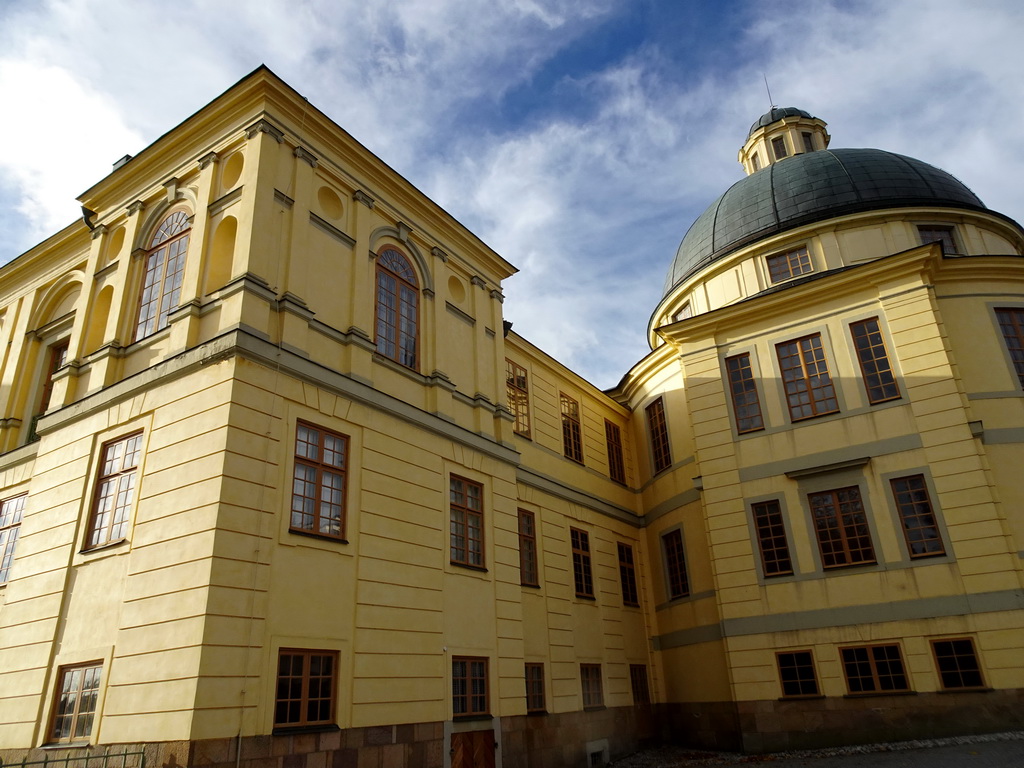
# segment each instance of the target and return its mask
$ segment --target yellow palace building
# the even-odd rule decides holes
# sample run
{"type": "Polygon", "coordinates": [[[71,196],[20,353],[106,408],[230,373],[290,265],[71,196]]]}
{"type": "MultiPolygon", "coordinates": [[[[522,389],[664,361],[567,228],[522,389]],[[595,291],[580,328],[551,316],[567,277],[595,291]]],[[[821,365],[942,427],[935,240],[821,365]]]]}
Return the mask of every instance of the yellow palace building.
{"type": "Polygon", "coordinates": [[[71,760],[74,764],[268,768],[595,766],[658,741],[751,751],[1021,728],[1024,715],[1024,231],[948,174],[922,161],[875,149],[830,149],[826,123],[797,108],[773,109],[753,125],[738,158],[748,172],[697,219],[681,243],[649,327],[650,352],[611,391],[600,391],[512,331],[502,315],[503,283],[516,269],[268,70],[261,67],[82,194],[83,218],[0,269],[0,757],[5,762],[71,760]]]}

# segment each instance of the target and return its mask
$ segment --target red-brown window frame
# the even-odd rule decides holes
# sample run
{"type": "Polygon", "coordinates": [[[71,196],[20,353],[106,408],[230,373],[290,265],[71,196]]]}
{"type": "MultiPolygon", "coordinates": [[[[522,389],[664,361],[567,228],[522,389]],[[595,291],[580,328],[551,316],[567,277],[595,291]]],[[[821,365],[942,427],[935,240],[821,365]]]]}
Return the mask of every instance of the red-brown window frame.
{"type": "Polygon", "coordinates": [[[780,502],[774,499],[751,503],[751,511],[758,542],[763,572],[766,577],[789,575],[793,574],[792,561],[780,502]]]}
{"type": "Polygon", "coordinates": [[[828,569],[856,565],[876,563],[876,559],[869,525],[858,485],[816,492],[808,494],[808,501],[823,568],[828,569]],[[828,543],[838,542],[840,549],[826,553],[822,534],[834,529],[839,537],[828,536],[828,543]],[[825,496],[831,497],[831,514],[823,501],[825,496]],[[836,524],[825,526],[830,516],[835,519],[836,524]],[[837,558],[841,553],[842,559],[837,558]]]}
{"type": "Polygon", "coordinates": [[[296,728],[334,724],[337,707],[338,651],[305,649],[283,648],[279,650],[275,692],[274,713],[274,728],[296,728]],[[296,698],[282,697],[287,680],[299,680],[299,694],[296,698]],[[300,674],[296,675],[293,670],[288,670],[290,674],[284,674],[283,664],[286,657],[290,659],[302,659],[300,674]],[[315,702],[319,703],[322,712],[323,702],[327,703],[328,712],[326,717],[311,718],[310,706],[315,702]],[[298,719],[282,719],[282,709],[293,703],[297,704],[299,713],[298,719]],[[326,660],[329,664],[328,674],[313,675],[313,658],[319,659],[322,665],[326,660]],[[329,696],[323,696],[324,680],[329,688],[329,696]],[[314,686],[319,686],[319,691],[313,691],[314,686]]]}
{"type": "Polygon", "coordinates": [[[787,407],[793,422],[839,412],[838,397],[831,376],[820,333],[816,333],[777,344],[776,349],[787,407]],[[801,401],[806,395],[806,402],[801,401]]]}
{"type": "Polygon", "coordinates": [[[1024,388],[1024,308],[1015,307],[995,308],[996,318],[1001,330],[1006,348],[1018,379],[1020,386],[1024,388]]]}
{"type": "Polygon", "coordinates": [[[651,704],[651,698],[647,667],[645,664],[629,664],[631,689],[634,705],[646,705],[651,704]]]}
{"type": "Polygon", "coordinates": [[[572,553],[575,593],[577,597],[594,598],[594,592],[591,557],[588,532],[577,528],[570,528],[570,537],[572,553]]]}
{"type": "Polygon", "coordinates": [[[527,714],[542,713],[546,711],[546,703],[544,669],[544,664],[535,662],[525,662],[525,674],[527,709],[527,714]]]}
{"type": "Polygon", "coordinates": [[[296,429],[290,518],[290,531],[344,541],[346,535],[349,450],[349,437],[341,433],[298,419],[296,429]],[[341,487],[329,489],[340,493],[340,512],[336,521],[332,518],[323,516],[324,503],[334,507],[334,502],[323,500],[324,482],[330,477],[340,478],[341,487]],[[300,453],[300,444],[315,445],[308,440],[301,440],[302,430],[306,430],[316,435],[317,459],[300,453]],[[326,462],[324,458],[328,438],[341,443],[341,451],[336,449],[330,452],[341,455],[342,465],[326,462]],[[296,509],[297,499],[311,499],[313,504],[312,518],[307,526],[305,518],[310,514],[301,509],[296,509]],[[307,496],[295,492],[299,482],[314,484],[314,496],[307,496]],[[314,472],[312,480],[299,476],[304,469],[314,472]],[[336,524],[337,531],[331,530],[335,525],[330,525],[327,530],[322,530],[325,521],[336,524]]]}
{"type": "Polygon", "coordinates": [[[100,450],[96,484],[94,488],[89,521],[84,549],[95,549],[125,539],[134,505],[136,488],[138,484],[138,471],[142,450],[142,430],[103,443],[100,450]],[[100,502],[105,498],[104,491],[108,482],[114,482],[113,495],[113,505],[108,511],[109,519],[100,521],[100,502]],[[108,460],[108,453],[122,445],[122,451],[118,460],[119,469],[104,473],[108,460]],[[134,463],[126,466],[125,462],[129,456],[134,456],[134,463]]]}
{"type": "Polygon", "coordinates": [[[648,405],[645,410],[648,426],[648,431],[651,445],[653,474],[658,474],[671,466],[672,462],[666,415],[663,398],[659,397],[648,405]]]}
{"type": "Polygon", "coordinates": [[[453,717],[456,719],[486,716],[490,713],[490,692],[488,676],[488,657],[452,656],[452,699],[453,717]],[[483,693],[474,690],[474,683],[483,681],[483,693]],[[461,674],[457,667],[460,663],[465,665],[465,674],[461,674]]]}
{"type": "Polygon", "coordinates": [[[771,255],[766,258],[766,265],[768,269],[770,282],[775,284],[813,271],[813,266],[808,248],[804,245],[784,252],[771,255]]]}
{"type": "Polygon", "coordinates": [[[419,361],[419,282],[410,259],[394,246],[386,246],[377,253],[375,273],[375,344],[377,353],[415,371],[419,361]]]}
{"type": "Polygon", "coordinates": [[[891,479],[890,484],[909,555],[913,559],[941,556],[946,552],[924,475],[919,474],[891,479]]]}
{"type": "Polygon", "coordinates": [[[534,587],[539,586],[539,569],[535,514],[531,511],[523,509],[518,509],[518,526],[521,585],[534,587]]]}
{"type": "Polygon", "coordinates": [[[662,534],[662,544],[665,557],[665,566],[667,578],[668,595],[670,600],[683,598],[690,596],[690,586],[686,568],[685,549],[681,529],[676,528],[662,534]]]}
{"type": "Polygon", "coordinates": [[[150,239],[144,260],[144,272],[139,291],[138,309],[132,341],[139,341],[167,327],[170,312],[176,308],[180,298],[180,293],[192,224],[188,213],[181,209],[170,212],[161,220],[150,239]]]}
{"type": "Polygon", "coordinates": [[[585,710],[597,709],[604,707],[602,674],[600,664],[588,663],[580,663],[580,671],[583,706],[585,710]]]}
{"type": "Polygon", "coordinates": [[[753,374],[749,352],[724,358],[737,433],[742,434],[764,430],[764,423],[756,383],[753,374]]]}
{"type": "Polygon", "coordinates": [[[528,377],[526,369],[506,357],[506,390],[509,408],[514,415],[513,431],[523,437],[530,438],[531,434],[528,389],[528,377]]]}
{"type": "Polygon", "coordinates": [[[932,651],[942,690],[982,690],[986,687],[973,638],[969,637],[956,637],[952,638],[935,638],[930,641],[932,651]],[[951,647],[948,652],[940,653],[938,646],[947,644],[952,646],[958,643],[961,647],[959,651],[951,647]],[[977,677],[975,682],[965,682],[965,676],[970,675],[977,677]],[[959,679],[959,684],[949,684],[954,677],[959,679]],[[970,653],[963,652],[963,644],[967,644],[970,653]],[[963,659],[968,659],[969,663],[964,664],[963,659]],[[953,667],[948,666],[949,661],[953,662],[953,667]],[[944,668],[944,661],[948,663],[944,668]]]}
{"type": "Polygon", "coordinates": [[[621,542],[617,542],[618,561],[623,604],[629,606],[639,607],[639,600],[633,549],[631,545],[621,542]]]}
{"type": "Polygon", "coordinates": [[[563,452],[565,457],[582,464],[583,459],[581,424],[579,402],[564,393],[560,393],[560,404],[563,439],[563,452]]]}
{"type": "Polygon", "coordinates": [[[609,464],[609,478],[615,482],[625,486],[626,480],[623,450],[620,427],[605,418],[605,430],[609,464]]]}
{"type": "Polygon", "coordinates": [[[863,646],[852,646],[840,648],[840,659],[843,669],[849,695],[871,695],[907,692],[911,690],[910,679],[903,661],[902,652],[899,645],[895,643],[881,643],[863,646]],[[857,676],[857,680],[871,680],[871,688],[860,688],[855,691],[850,674],[850,664],[865,662],[869,665],[870,677],[861,675],[857,676]],[[884,671],[883,666],[898,663],[899,667],[898,677],[902,677],[904,685],[900,688],[894,684],[890,687],[885,686],[885,680],[895,678],[896,674],[884,671]],[[861,651],[866,652],[866,659],[850,659],[847,654],[861,651]],[[895,657],[879,658],[879,651],[888,653],[895,650],[895,657]]]}
{"type": "Polygon", "coordinates": [[[69,744],[87,742],[90,738],[98,711],[99,695],[102,676],[102,661],[97,660],[84,663],[60,667],[56,680],[55,692],[51,715],[47,731],[49,744],[69,744]],[[66,685],[68,675],[76,672],[82,672],[81,682],[75,689],[71,711],[68,717],[69,726],[67,735],[61,736],[58,731],[61,715],[61,703],[65,693],[73,693],[66,685]],[[81,719],[88,717],[88,725],[83,734],[77,736],[81,719]],[[82,710],[82,703],[91,697],[92,705],[91,710],[82,710]],[[84,687],[91,678],[92,683],[89,688],[84,687]]]}
{"type": "Polygon", "coordinates": [[[8,582],[20,531],[27,494],[23,493],[0,501],[0,585],[8,582]]]}
{"type": "Polygon", "coordinates": [[[45,414],[49,407],[53,386],[53,376],[66,365],[69,352],[70,340],[66,338],[49,346],[47,350],[47,364],[37,411],[38,415],[45,414]]]}
{"type": "Polygon", "coordinates": [[[874,405],[902,398],[889,357],[881,330],[878,317],[873,317],[850,324],[850,331],[869,403],[874,405]]]}
{"type": "Polygon", "coordinates": [[[771,143],[774,156],[777,161],[788,157],[788,150],[783,136],[779,136],[772,139],[771,143]]]}
{"type": "Polygon", "coordinates": [[[483,508],[483,484],[452,474],[450,478],[450,559],[452,564],[481,570],[485,568],[485,550],[483,508]],[[473,488],[477,491],[475,496],[470,492],[473,488]],[[477,547],[474,551],[474,542],[477,547]]]}
{"type": "Polygon", "coordinates": [[[776,658],[782,694],[782,698],[812,698],[821,696],[812,651],[809,649],[792,651],[776,651],[776,658]]]}

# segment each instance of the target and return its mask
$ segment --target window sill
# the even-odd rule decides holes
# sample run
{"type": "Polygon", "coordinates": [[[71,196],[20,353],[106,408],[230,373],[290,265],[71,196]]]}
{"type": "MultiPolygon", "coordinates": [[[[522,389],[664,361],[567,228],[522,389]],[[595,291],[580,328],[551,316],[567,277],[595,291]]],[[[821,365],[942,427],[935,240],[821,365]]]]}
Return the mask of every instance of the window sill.
{"type": "Polygon", "coordinates": [[[525,583],[521,582],[521,587],[539,590],[540,588],[540,584],[529,583],[525,583]]]}
{"type": "Polygon", "coordinates": [[[325,724],[298,726],[275,726],[272,730],[272,735],[290,735],[306,733],[333,732],[342,730],[337,724],[332,723],[325,724]]]}
{"type": "Polygon", "coordinates": [[[845,694],[843,698],[873,698],[892,696],[913,696],[917,695],[917,692],[912,690],[907,690],[903,691],[875,691],[845,694]]]}
{"type": "Polygon", "coordinates": [[[322,541],[326,541],[344,544],[349,544],[347,538],[334,536],[304,529],[289,528],[289,533],[300,536],[316,539],[322,541]]]}
{"type": "Polygon", "coordinates": [[[488,573],[488,569],[486,567],[452,561],[451,560],[450,564],[458,568],[476,572],[481,573],[488,573]]]}
{"type": "Polygon", "coordinates": [[[584,706],[583,711],[586,712],[590,712],[603,711],[607,709],[607,708],[604,704],[600,705],[584,706]]]}
{"type": "Polygon", "coordinates": [[[596,597],[592,595],[579,594],[578,593],[574,596],[580,600],[585,600],[587,601],[596,602],[596,597]]]}
{"type": "Polygon", "coordinates": [[[88,741],[74,741],[76,742],[52,743],[47,743],[40,746],[39,749],[49,751],[67,749],[75,749],[73,750],[87,749],[95,745],[88,741]]]}
{"type": "Polygon", "coordinates": [[[995,689],[988,687],[964,687],[962,688],[947,688],[936,691],[939,694],[952,694],[975,693],[992,693],[995,689]]]}
{"type": "Polygon", "coordinates": [[[453,715],[453,721],[460,722],[483,721],[492,721],[493,717],[489,714],[469,714],[463,715],[453,715]]]}
{"type": "Polygon", "coordinates": [[[823,694],[809,694],[805,695],[796,695],[780,697],[776,700],[782,702],[793,701],[809,701],[822,700],[826,698],[823,694]]]}
{"type": "Polygon", "coordinates": [[[528,717],[536,717],[549,715],[546,709],[542,710],[533,710],[526,713],[528,717]]]}
{"type": "Polygon", "coordinates": [[[124,537],[117,540],[107,542],[88,548],[84,548],[79,551],[79,554],[86,555],[101,552],[119,547],[127,543],[128,539],[124,537]]]}

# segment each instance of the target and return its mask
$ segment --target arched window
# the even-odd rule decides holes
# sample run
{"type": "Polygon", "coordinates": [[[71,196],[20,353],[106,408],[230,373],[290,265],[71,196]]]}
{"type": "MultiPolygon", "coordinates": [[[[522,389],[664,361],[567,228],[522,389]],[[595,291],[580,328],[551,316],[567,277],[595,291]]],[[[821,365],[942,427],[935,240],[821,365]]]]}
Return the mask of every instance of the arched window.
{"type": "Polygon", "coordinates": [[[190,222],[187,213],[179,209],[166,217],[158,227],[148,246],[145,261],[145,270],[140,297],[138,318],[134,336],[136,341],[152,334],[167,326],[169,312],[178,306],[190,230],[190,222]]]}
{"type": "Polygon", "coordinates": [[[376,346],[378,353],[394,360],[405,366],[415,369],[417,364],[418,328],[418,285],[416,275],[406,257],[393,248],[386,248],[378,254],[376,273],[377,277],[376,312],[376,346]]]}

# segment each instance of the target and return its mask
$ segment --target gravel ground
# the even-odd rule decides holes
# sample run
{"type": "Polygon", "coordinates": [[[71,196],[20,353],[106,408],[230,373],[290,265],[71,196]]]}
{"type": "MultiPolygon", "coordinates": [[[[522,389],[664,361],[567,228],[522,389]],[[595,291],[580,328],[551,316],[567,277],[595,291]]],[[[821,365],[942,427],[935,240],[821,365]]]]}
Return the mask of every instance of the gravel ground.
{"type": "Polygon", "coordinates": [[[1005,733],[860,745],[814,750],[802,750],[756,755],[696,751],[678,747],[666,747],[640,752],[612,763],[613,768],[688,768],[698,766],[731,766],[770,763],[776,768],[868,768],[928,766],[932,768],[965,768],[968,764],[984,768],[1021,768],[1024,764],[1024,730],[1005,733]]]}

